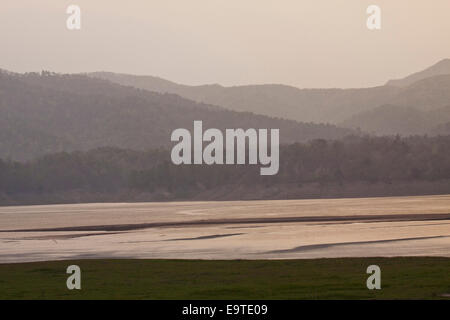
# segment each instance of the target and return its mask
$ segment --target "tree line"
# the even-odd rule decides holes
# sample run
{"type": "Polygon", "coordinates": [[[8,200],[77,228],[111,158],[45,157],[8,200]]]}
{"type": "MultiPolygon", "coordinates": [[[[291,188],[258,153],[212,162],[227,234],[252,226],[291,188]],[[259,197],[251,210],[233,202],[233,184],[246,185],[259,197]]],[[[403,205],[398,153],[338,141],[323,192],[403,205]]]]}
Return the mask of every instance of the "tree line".
{"type": "Polygon", "coordinates": [[[299,143],[280,146],[280,165],[279,174],[272,176],[260,176],[259,166],[243,165],[175,165],[170,162],[170,149],[155,149],[147,151],[137,151],[115,148],[99,148],[83,152],[63,152],[47,155],[31,161],[23,162],[0,160],[0,197],[12,197],[23,194],[34,194],[38,200],[39,195],[81,191],[86,193],[93,192],[112,195],[119,192],[167,192],[180,199],[188,199],[201,191],[224,187],[261,188],[290,184],[300,185],[311,183],[322,185],[333,184],[338,186],[363,182],[368,184],[377,183],[391,184],[423,181],[429,183],[450,181],[450,136],[431,137],[419,136],[405,138],[395,137],[368,137],[353,136],[338,140],[313,140],[307,143],[299,143]]]}

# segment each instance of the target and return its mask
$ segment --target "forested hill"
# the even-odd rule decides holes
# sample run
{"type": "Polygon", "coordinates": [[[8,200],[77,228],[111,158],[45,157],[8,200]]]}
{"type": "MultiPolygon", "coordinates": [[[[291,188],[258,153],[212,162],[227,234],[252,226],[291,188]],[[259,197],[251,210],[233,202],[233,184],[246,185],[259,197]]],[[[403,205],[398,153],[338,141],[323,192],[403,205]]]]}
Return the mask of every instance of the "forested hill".
{"type": "Polygon", "coordinates": [[[301,123],[248,113],[229,111],[218,107],[197,103],[173,94],[162,94],[120,85],[104,80],[81,75],[60,75],[47,72],[22,74],[0,72],[0,158],[9,158],[21,160],[31,159],[44,154],[61,151],[87,150],[98,147],[108,146],[139,150],[170,146],[170,133],[177,128],[192,128],[194,120],[203,120],[204,127],[225,128],[279,128],[281,143],[299,142],[317,138],[340,138],[352,132],[350,130],[328,125],[301,123]]]}
{"type": "Polygon", "coordinates": [[[428,137],[399,138],[395,137],[350,137],[337,141],[315,140],[308,143],[283,146],[280,151],[280,169],[278,174],[273,176],[259,176],[259,165],[220,165],[204,166],[186,165],[176,166],[171,163],[169,150],[136,151],[113,148],[102,148],[84,152],[62,153],[52,154],[26,163],[0,161],[0,205],[57,203],[180,200],[286,199],[336,197],[361,197],[450,193],[450,137],[428,137]]]}

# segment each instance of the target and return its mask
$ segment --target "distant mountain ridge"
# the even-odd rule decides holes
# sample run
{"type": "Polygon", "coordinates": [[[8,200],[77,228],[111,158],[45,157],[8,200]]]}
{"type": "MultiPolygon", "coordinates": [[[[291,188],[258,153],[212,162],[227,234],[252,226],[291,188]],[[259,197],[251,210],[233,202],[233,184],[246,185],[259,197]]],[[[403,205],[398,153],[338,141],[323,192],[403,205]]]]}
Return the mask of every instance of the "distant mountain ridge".
{"type": "Polygon", "coordinates": [[[390,100],[390,103],[367,111],[360,112],[339,123],[342,126],[352,128],[358,128],[364,131],[376,134],[390,134],[413,135],[421,134],[438,135],[445,135],[450,133],[443,125],[450,121],[450,75],[439,75],[420,80],[407,87],[403,88],[401,94],[390,100]]]}
{"type": "Polygon", "coordinates": [[[426,78],[442,75],[450,75],[450,59],[444,59],[426,69],[419,72],[414,73],[406,77],[401,79],[396,79],[390,80],[385,84],[389,86],[405,87],[410,85],[417,81],[422,80],[426,78]]]}
{"type": "Polygon", "coordinates": [[[299,121],[319,123],[336,123],[345,119],[355,113],[355,108],[359,111],[375,107],[385,103],[398,92],[397,88],[384,86],[372,88],[354,89],[300,89],[295,87],[277,84],[236,86],[232,87],[225,87],[218,85],[187,86],[178,84],[152,76],[137,76],[104,72],[89,73],[88,76],[108,80],[122,85],[135,87],[162,93],[172,93],[198,102],[220,106],[235,111],[249,112],[299,121]]]}
{"type": "Polygon", "coordinates": [[[431,112],[444,108],[450,104],[450,59],[444,59],[431,67],[400,80],[389,81],[387,85],[368,88],[342,89],[300,89],[295,87],[275,84],[226,87],[215,85],[189,86],[150,76],[137,76],[104,72],[99,72],[87,74],[92,77],[104,79],[123,85],[164,93],[172,93],[199,102],[223,107],[230,110],[248,112],[298,121],[347,125],[352,128],[357,127],[371,132],[419,134],[437,132],[431,128],[426,116],[416,113],[431,112]],[[408,107],[417,116],[414,121],[410,118],[402,120],[398,118],[400,113],[407,114],[408,107]],[[392,110],[395,121],[389,121],[389,112],[381,106],[397,106],[392,110]],[[387,117],[384,125],[375,131],[375,127],[383,117],[387,117]],[[415,121],[419,121],[416,130],[405,129],[415,121]],[[374,116],[374,120],[371,124],[369,119],[364,118],[368,115],[374,116]],[[389,129],[387,123],[393,124],[389,129]],[[421,123],[420,119],[426,122],[421,123]]]}
{"type": "Polygon", "coordinates": [[[170,142],[170,132],[178,127],[191,128],[193,120],[203,120],[205,127],[226,128],[281,128],[281,143],[302,142],[313,139],[338,139],[354,132],[355,128],[375,134],[390,134],[413,135],[417,134],[450,135],[450,74],[435,74],[445,72],[449,58],[434,66],[406,78],[417,80],[406,86],[388,85],[370,88],[352,89],[299,89],[294,87],[274,84],[225,87],[218,85],[188,86],[155,77],[104,73],[62,75],[49,72],[20,74],[0,69],[0,158],[27,160],[51,152],[82,150],[107,146],[141,150],[151,148],[166,147],[170,142]]]}
{"type": "Polygon", "coordinates": [[[203,120],[204,127],[223,128],[280,128],[280,143],[293,143],[319,138],[327,139],[339,138],[352,133],[352,131],[334,126],[303,123],[247,113],[230,111],[219,107],[197,103],[173,94],[161,94],[131,87],[127,87],[108,81],[80,75],[62,75],[48,72],[21,74],[0,72],[0,158],[10,158],[20,160],[28,160],[51,152],[82,150],[106,146],[140,150],[169,146],[173,144],[170,140],[171,131],[178,128],[192,128],[194,120],[203,120]]]}

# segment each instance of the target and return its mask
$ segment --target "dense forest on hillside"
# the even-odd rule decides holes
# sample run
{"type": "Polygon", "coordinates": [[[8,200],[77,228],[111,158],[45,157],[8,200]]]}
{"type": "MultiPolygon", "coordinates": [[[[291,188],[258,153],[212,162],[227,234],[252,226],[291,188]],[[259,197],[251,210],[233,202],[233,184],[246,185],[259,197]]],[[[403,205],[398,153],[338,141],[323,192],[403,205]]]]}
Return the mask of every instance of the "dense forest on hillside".
{"type": "Polygon", "coordinates": [[[351,128],[359,128],[370,134],[389,135],[399,134],[404,135],[429,134],[433,135],[438,134],[450,134],[450,130],[446,130],[445,126],[450,120],[450,99],[449,106],[430,111],[424,111],[409,107],[404,107],[392,105],[384,105],[368,111],[359,113],[344,122],[340,125],[351,128]]]}
{"type": "Polygon", "coordinates": [[[61,153],[51,154],[29,162],[0,161],[0,204],[112,201],[197,200],[269,199],[288,198],[389,195],[450,193],[450,137],[358,137],[354,136],[339,140],[329,141],[320,139],[309,142],[282,146],[280,150],[280,172],[274,176],[259,176],[259,165],[220,165],[204,166],[186,165],[176,166],[170,162],[170,150],[160,149],[145,151],[136,151],[114,148],[101,148],[83,152],[61,153]]]}

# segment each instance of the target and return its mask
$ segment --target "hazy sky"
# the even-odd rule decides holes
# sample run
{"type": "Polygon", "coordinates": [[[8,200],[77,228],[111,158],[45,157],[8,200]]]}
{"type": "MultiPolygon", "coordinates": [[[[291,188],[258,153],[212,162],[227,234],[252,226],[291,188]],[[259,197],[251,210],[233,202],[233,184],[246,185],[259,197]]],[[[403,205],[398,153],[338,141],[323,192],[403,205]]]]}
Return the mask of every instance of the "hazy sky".
{"type": "Polygon", "coordinates": [[[383,84],[390,78],[402,77],[426,67],[444,58],[450,58],[450,0],[376,0],[371,1],[357,0],[131,0],[124,1],[102,0],[0,0],[0,68],[18,72],[46,70],[61,72],[109,71],[159,76],[176,82],[190,84],[219,83],[225,85],[234,85],[256,83],[281,83],[304,87],[357,87],[383,84]],[[80,5],[82,12],[82,30],[69,32],[66,27],[66,8],[71,4],[80,5]],[[378,4],[382,10],[382,30],[371,31],[366,28],[366,8],[371,4],[378,4]]]}

